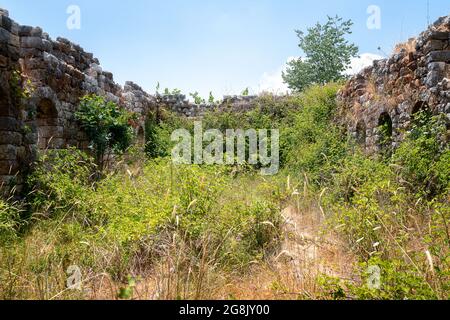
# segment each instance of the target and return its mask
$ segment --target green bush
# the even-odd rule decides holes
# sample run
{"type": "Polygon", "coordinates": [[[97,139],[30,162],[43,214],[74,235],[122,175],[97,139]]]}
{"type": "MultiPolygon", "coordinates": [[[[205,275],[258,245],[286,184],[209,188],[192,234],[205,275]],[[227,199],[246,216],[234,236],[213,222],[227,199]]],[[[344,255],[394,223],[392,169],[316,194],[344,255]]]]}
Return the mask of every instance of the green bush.
{"type": "Polygon", "coordinates": [[[106,101],[105,97],[93,95],[87,95],[82,98],[80,102],[79,107],[75,115],[81,126],[87,135],[91,143],[91,147],[95,152],[97,162],[102,169],[105,155],[110,152],[115,153],[122,153],[131,145],[134,134],[130,123],[136,116],[121,108],[111,101],[106,101]]]}
{"type": "Polygon", "coordinates": [[[400,166],[400,173],[402,177],[408,184],[413,191],[418,191],[417,195],[431,198],[442,193],[449,187],[450,179],[450,147],[445,141],[445,135],[447,131],[446,119],[442,117],[430,117],[425,111],[415,115],[415,120],[411,129],[402,145],[395,152],[393,162],[400,166]]]}
{"type": "Polygon", "coordinates": [[[97,167],[94,163],[93,159],[83,152],[73,148],[65,150],[49,150],[39,156],[39,158],[34,167],[33,173],[28,177],[27,184],[31,190],[29,198],[32,205],[33,210],[39,212],[43,210],[49,212],[57,211],[64,212],[71,208],[83,206],[89,193],[93,193],[97,167]]]}
{"type": "Polygon", "coordinates": [[[300,95],[301,109],[293,115],[293,124],[282,132],[281,146],[283,163],[292,172],[299,176],[307,175],[310,181],[316,186],[326,185],[331,179],[333,174],[336,170],[336,164],[348,153],[348,146],[345,138],[338,127],[332,123],[336,110],[336,94],[340,86],[337,84],[331,84],[323,87],[317,86],[312,87],[300,95]]]}
{"type": "Polygon", "coordinates": [[[19,229],[22,223],[21,218],[21,210],[14,205],[4,201],[0,199],[0,245],[4,245],[7,243],[17,239],[19,229]]]}

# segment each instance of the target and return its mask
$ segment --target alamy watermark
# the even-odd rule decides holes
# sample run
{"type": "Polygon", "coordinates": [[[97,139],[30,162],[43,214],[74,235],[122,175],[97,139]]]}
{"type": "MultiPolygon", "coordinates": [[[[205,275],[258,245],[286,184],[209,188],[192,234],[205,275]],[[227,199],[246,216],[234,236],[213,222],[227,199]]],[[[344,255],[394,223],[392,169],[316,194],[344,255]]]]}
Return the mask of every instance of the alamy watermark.
{"type": "Polygon", "coordinates": [[[279,130],[275,129],[270,130],[264,129],[257,130],[253,129],[244,130],[240,129],[228,129],[224,132],[216,129],[203,130],[203,125],[201,121],[194,122],[194,136],[187,129],[179,129],[174,131],[171,136],[171,141],[177,143],[172,152],[172,159],[175,164],[186,164],[227,165],[242,164],[259,165],[263,168],[259,172],[263,175],[274,175],[278,173],[280,165],[279,146],[279,130]]]}
{"type": "Polygon", "coordinates": [[[66,21],[66,25],[69,30],[80,30],[81,28],[81,10],[79,6],[77,5],[70,5],[69,7],[68,5],[66,12],[69,16],[66,21]]]}
{"type": "Polygon", "coordinates": [[[78,266],[74,265],[70,266],[69,266],[66,272],[68,276],[67,278],[67,282],[66,284],[68,289],[81,291],[82,289],[82,274],[81,270],[78,266]]]}
{"type": "Polygon", "coordinates": [[[377,290],[381,289],[381,268],[376,265],[372,265],[374,266],[369,266],[367,272],[368,276],[367,281],[367,287],[370,289],[377,290]]]}
{"type": "Polygon", "coordinates": [[[369,16],[366,23],[368,29],[371,30],[380,30],[381,28],[381,9],[379,6],[375,5],[370,5],[367,9],[367,13],[369,16]]]}

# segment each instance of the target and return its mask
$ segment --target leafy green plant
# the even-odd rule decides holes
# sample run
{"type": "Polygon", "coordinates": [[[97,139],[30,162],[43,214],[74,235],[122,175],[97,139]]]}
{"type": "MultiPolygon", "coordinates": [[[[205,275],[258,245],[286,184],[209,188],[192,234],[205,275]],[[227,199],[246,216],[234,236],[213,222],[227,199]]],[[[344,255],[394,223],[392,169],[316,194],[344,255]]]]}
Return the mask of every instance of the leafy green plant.
{"type": "Polygon", "coordinates": [[[215,99],[212,93],[212,92],[209,93],[209,97],[208,101],[210,104],[214,104],[215,103],[215,99]]]}
{"type": "Polygon", "coordinates": [[[11,90],[14,96],[15,97],[19,99],[26,99],[30,98],[31,95],[35,89],[30,79],[26,79],[23,74],[19,71],[14,69],[11,73],[10,80],[9,82],[11,87],[11,90]]]}
{"type": "Polygon", "coordinates": [[[194,99],[194,103],[198,105],[201,104],[205,103],[205,100],[200,96],[198,92],[193,92],[195,93],[190,93],[190,96],[194,99]]]}
{"type": "Polygon", "coordinates": [[[30,201],[36,211],[42,209],[51,211],[57,208],[59,209],[55,211],[63,211],[75,206],[81,207],[85,204],[87,195],[93,191],[93,184],[95,179],[97,167],[89,156],[76,149],[73,148],[65,150],[49,150],[45,153],[39,155],[39,158],[34,166],[33,172],[27,180],[27,184],[31,190],[31,194],[30,201]]]}
{"type": "Polygon", "coordinates": [[[8,243],[17,239],[19,229],[22,223],[21,218],[21,210],[13,204],[4,201],[0,199],[0,245],[5,245],[8,243]]]}
{"type": "Polygon", "coordinates": [[[450,157],[450,148],[446,142],[447,125],[445,117],[438,116],[432,117],[424,111],[415,115],[415,120],[410,131],[406,136],[404,143],[394,152],[394,162],[400,166],[400,171],[402,178],[409,182],[413,188],[420,188],[418,194],[428,197],[433,197],[449,189],[450,177],[450,162],[448,161],[450,157]]]}
{"type": "Polygon", "coordinates": [[[108,101],[102,96],[88,95],[81,99],[78,110],[75,115],[81,126],[87,135],[91,143],[91,146],[95,153],[96,160],[102,170],[106,161],[105,156],[111,153],[122,153],[131,145],[134,134],[132,127],[130,123],[135,119],[135,115],[117,106],[114,102],[108,101]]]}

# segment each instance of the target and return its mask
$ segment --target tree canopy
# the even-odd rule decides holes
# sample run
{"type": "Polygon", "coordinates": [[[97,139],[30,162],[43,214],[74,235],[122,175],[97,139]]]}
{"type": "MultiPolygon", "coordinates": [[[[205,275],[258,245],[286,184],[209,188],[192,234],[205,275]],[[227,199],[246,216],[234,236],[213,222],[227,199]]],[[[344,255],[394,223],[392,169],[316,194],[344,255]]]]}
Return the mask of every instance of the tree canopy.
{"type": "Polygon", "coordinates": [[[341,18],[337,16],[335,17],[328,17],[327,23],[323,25],[318,23],[313,27],[307,29],[306,33],[299,30],[295,30],[300,41],[299,46],[304,53],[304,57],[290,61],[287,66],[286,72],[283,72],[283,80],[288,84],[289,88],[295,91],[302,91],[313,84],[325,84],[331,82],[338,81],[345,78],[344,72],[350,64],[352,58],[357,56],[359,50],[357,46],[349,42],[345,37],[352,33],[351,28],[354,23],[350,20],[345,21],[341,18]]]}

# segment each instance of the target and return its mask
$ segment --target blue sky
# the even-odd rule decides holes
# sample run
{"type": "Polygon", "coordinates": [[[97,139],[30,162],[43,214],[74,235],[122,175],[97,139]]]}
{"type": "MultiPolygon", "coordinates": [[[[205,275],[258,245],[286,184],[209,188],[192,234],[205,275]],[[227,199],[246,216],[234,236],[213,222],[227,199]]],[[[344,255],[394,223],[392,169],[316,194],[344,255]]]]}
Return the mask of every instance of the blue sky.
{"type": "MultiPolygon", "coordinates": [[[[122,84],[127,80],[132,80],[150,92],[154,92],[157,81],[162,87],[179,88],[185,93],[197,91],[206,96],[210,90],[217,95],[238,93],[249,86],[254,91],[271,88],[279,89],[281,85],[280,76],[281,69],[289,57],[301,56],[294,29],[304,29],[318,21],[325,21],[327,15],[338,15],[354,21],[354,33],[349,38],[358,45],[361,53],[383,54],[376,49],[380,46],[385,53],[390,53],[395,44],[417,34],[427,27],[427,0],[322,0],[318,1],[302,0],[140,0],[42,0],[38,1],[22,0],[0,0],[0,7],[8,9],[13,19],[22,24],[40,26],[53,38],[63,36],[78,44],[98,57],[104,69],[113,72],[117,82],[122,84]],[[81,10],[81,30],[68,30],[66,23],[69,16],[66,12],[69,5],[77,5],[81,10]],[[377,5],[381,10],[381,29],[369,30],[366,25],[369,16],[366,9],[371,5],[377,5]]],[[[450,0],[429,0],[430,6],[429,15],[432,23],[437,17],[450,14],[450,0]]]]}

